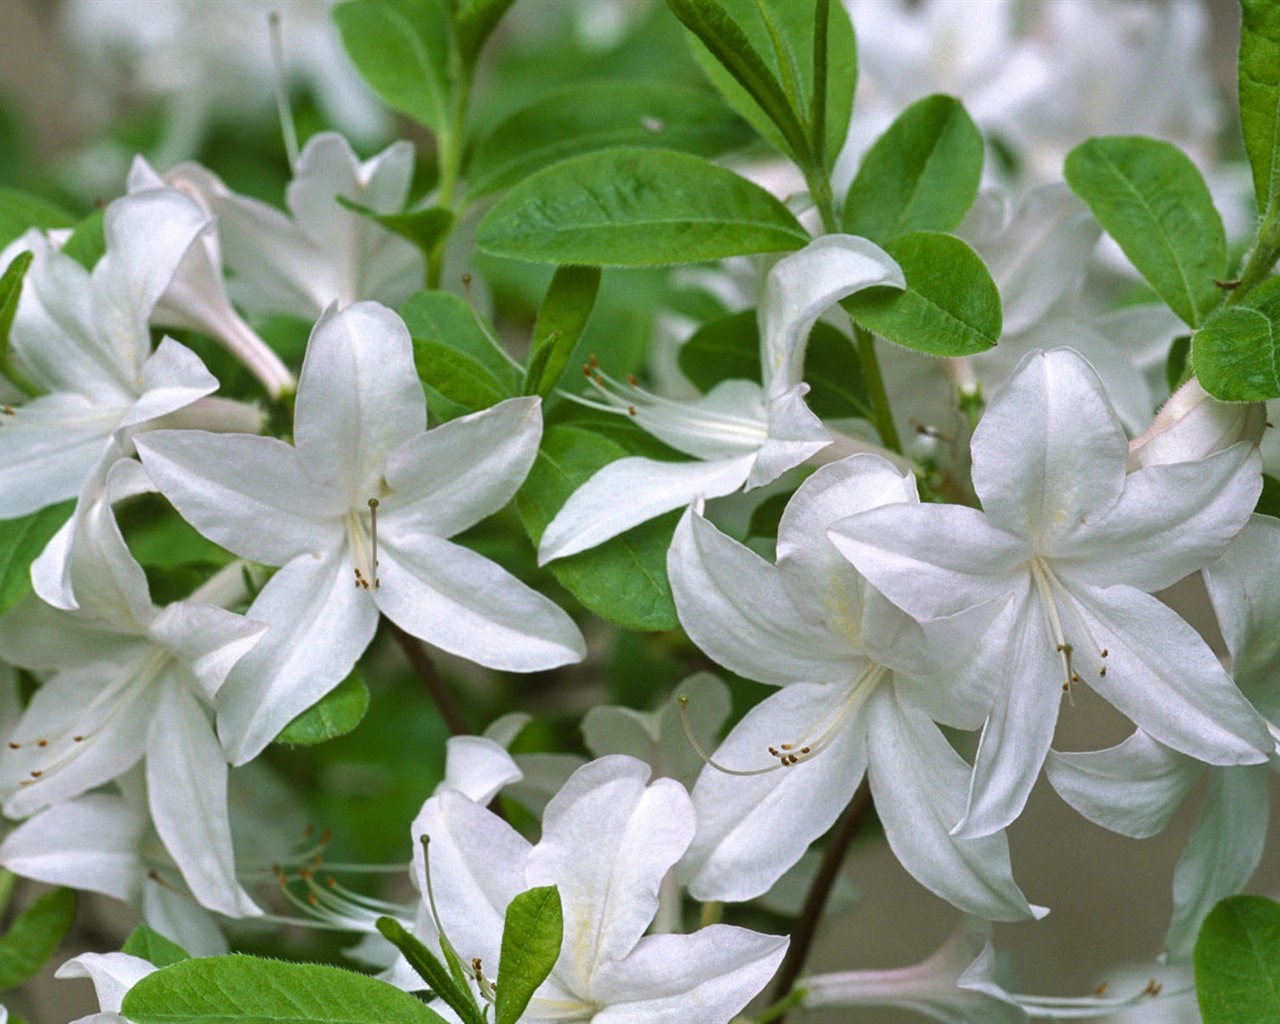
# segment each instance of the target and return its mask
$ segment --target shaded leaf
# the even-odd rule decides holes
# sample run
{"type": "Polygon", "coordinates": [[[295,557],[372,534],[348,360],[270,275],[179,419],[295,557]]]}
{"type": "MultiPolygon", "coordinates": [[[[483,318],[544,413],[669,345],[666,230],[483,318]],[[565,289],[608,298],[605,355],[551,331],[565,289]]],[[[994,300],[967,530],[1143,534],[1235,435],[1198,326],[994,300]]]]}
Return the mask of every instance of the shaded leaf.
{"type": "Polygon", "coordinates": [[[59,888],[39,896],[20,914],[0,941],[0,989],[13,988],[39,972],[54,953],[70,928],[75,916],[76,896],[71,889],[59,888]]]}
{"type": "Polygon", "coordinates": [[[598,267],[560,267],[556,271],[537,316],[533,335],[534,341],[527,368],[523,390],[524,395],[539,395],[545,398],[556,386],[585,327],[594,307],[600,284],[601,273],[598,267]]]}
{"type": "Polygon", "coordinates": [[[0,613],[7,611],[31,591],[30,565],[40,554],[53,536],[70,517],[77,503],[73,499],[40,510],[24,517],[0,521],[0,613]]]}
{"type": "Polygon", "coordinates": [[[1206,1024],[1280,1024],[1280,904],[1260,896],[1240,895],[1221,901],[1204,921],[1194,951],[1195,981],[1200,1011],[1206,1024]]]}
{"type": "Polygon", "coordinates": [[[407,961],[436,995],[456,1011],[466,1024],[487,1024],[469,987],[427,947],[393,918],[382,917],[377,920],[378,931],[404,955],[407,961]]]}
{"type": "Polygon", "coordinates": [[[0,188],[0,248],[4,248],[31,227],[46,229],[72,227],[76,222],[74,217],[59,207],[37,196],[11,188],[0,188]]]}
{"type": "Polygon", "coordinates": [[[144,924],[139,924],[130,934],[122,947],[121,952],[144,959],[158,968],[162,968],[189,958],[189,954],[178,945],[144,924]]]}
{"type": "Polygon", "coordinates": [[[1275,205],[1280,195],[1280,7],[1271,0],[1241,0],[1242,18],[1238,70],[1238,90],[1242,133],[1252,172],[1258,209],[1265,214],[1275,205]]]}
{"type": "Polygon", "coordinates": [[[309,708],[294,718],[276,737],[276,743],[298,746],[319,744],[346,734],[353,730],[364,717],[369,705],[369,690],[358,670],[354,670],[332,690],[309,708]]]}

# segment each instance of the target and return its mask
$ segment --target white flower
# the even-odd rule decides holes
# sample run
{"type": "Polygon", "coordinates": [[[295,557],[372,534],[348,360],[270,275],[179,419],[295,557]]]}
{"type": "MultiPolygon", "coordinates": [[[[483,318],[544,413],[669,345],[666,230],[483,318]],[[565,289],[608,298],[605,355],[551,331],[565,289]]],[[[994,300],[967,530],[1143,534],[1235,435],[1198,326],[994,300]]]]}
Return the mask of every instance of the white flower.
{"type": "MultiPolygon", "coordinates": [[[[723,1024],[765,986],[783,956],[788,939],[717,924],[690,934],[644,934],[657,908],[659,883],[687,846],[694,831],[694,814],[687,792],[673,780],[659,779],[647,785],[650,768],[633,758],[615,754],[589,763],[575,773],[545,810],[541,841],[532,846],[500,818],[453,790],[428,799],[413,826],[414,837],[429,836],[431,877],[439,918],[451,944],[468,963],[479,958],[487,975],[501,981],[500,942],[506,905],[520,892],[539,885],[558,886],[565,928],[560,958],[521,1019],[529,1023],[578,1020],[594,1024],[678,1020],[685,1024],[723,1024]]],[[[426,890],[422,849],[415,852],[415,870],[421,889],[426,890]]],[[[424,939],[439,941],[428,923],[424,939]]]]}
{"type": "Polygon", "coordinates": [[[248,559],[283,567],[260,592],[248,614],[272,627],[262,643],[233,671],[220,698],[218,731],[234,764],[253,758],[293,718],[342,681],[372,638],[380,611],[410,634],[481,664],[510,671],[536,671],[578,660],[585,654],[581,635],[565,612],[494,563],[447,539],[500,509],[510,500],[533,462],[541,432],[539,402],[532,398],[514,399],[426,432],[426,409],[407,330],[396,315],[375,303],[358,303],[341,311],[331,308],[314,327],[299,380],[294,427],[295,447],[277,439],[245,435],[213,435],[192,431],[152,433],[139,449],[148,473],[184,517],[209,538],[248,559]]]}
{"type": "Polygon", "coordinates": [[[73,1024],[130,1024],[119,1012],[125,995],[140,980],[156,970],[155,966],[144,959],[123,953],[98,954],[89,952],[68,960],[59,967],[55,975],[59,979],[87,978],[93,981],[101,1012],[77,1019],[73,1024]]]}
{"type": "Polygon", "coordinates": [[[1265,724],[1233,684],[1203,640],[1178,615],[1149,595],[1217,558],[1248,518],[1261,487],[1256,450],[1246,443],[1193,463],[1154,466],[1126,475],[1127,440],[1094,372],[1078,354],[1062,349],[1030,354],[992,402],[973,436],[973,480],[983,511],[950,505],[895,506],[868,511],[833,526],[832,541],[874,585],[909,614],[924,622],[994,600],[1004,609],[984,637],[980,672],[994,677],[1000,694],[986,723],[978,752],[969,807],[959,835],[979,836],[997,831],[1018,816],[1049,748],[1064,691],[1084,682],[1165,745],[1214,764],[1252,764],[1264,761],[1273,746],[1265,724]]]}

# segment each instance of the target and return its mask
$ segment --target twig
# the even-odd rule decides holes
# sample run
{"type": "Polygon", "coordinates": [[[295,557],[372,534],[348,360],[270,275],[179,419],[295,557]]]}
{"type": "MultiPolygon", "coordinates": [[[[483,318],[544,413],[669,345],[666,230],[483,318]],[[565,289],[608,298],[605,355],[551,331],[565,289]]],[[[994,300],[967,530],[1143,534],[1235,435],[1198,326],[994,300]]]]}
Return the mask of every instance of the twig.
{"type": "Polygon", "coordinates": [[[428,652],[420,640],[407,633],[393,622],[383,617],[386,627],[401,649],[412,668],[422,681],[450,731],[454,735],[468,735],[472,732],[458,704],[440,676],[428,652]]]}

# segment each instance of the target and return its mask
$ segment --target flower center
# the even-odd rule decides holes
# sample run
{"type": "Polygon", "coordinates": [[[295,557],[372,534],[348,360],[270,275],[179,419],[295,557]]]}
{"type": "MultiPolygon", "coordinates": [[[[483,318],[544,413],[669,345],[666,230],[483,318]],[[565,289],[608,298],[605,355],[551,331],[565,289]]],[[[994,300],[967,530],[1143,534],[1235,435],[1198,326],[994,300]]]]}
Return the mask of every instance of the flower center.
{"type": "Polygon", "coordinates": [[[1062,690],[1070,696],[1072,685],[1083,681],[1076,667],[1076,655],[1082,651],[1087,652],[1098,652],[1097,675],[1104,678],[1107,674],[1108,649],[1098,643],[1085,619],[1066,588],[1043,557],[1037,553],[1030,562],[1030,570],[1038,592],[1040,607],[1048,639],[1061,659],[1063,670],[1062,690]],[[1068,641],[1062,612],[1082,646],[1078,648],[1068,641]]]}
{"type": "Polygon", "coordinates": [[[376,498],[369,498],[367,503],[369,510],[369,549],[365,548],[363,531],[356,523],[350,531],[355,550],[357,564],[354,568],[355,585],[359,588],[367,590],[375,590],[380,588],[380,580],[377,573],[378,564],[377,551],[377,511],[380,501],[376,498]],[[364,562],[364,570],[360,566],[359,562],[364,562]]]}
{"type": "Polygon", "coordinates": [[[873,662],[854,683],[841,703],[824,722],[799,739],[767,746],[766,751],[776,762],[758,768],[740,769],[725,766],[706,753],[692,732],[687,713],[688,697],[681,696],[678,701],[686,734],[697,752],[709,766],[726,774],[738,776],[755,776],[790,767],[815,758],[829,747],[841,733],[844,726],[874,691],[879,683],[890,674],[890,670],[881,664],[873,662]]]}

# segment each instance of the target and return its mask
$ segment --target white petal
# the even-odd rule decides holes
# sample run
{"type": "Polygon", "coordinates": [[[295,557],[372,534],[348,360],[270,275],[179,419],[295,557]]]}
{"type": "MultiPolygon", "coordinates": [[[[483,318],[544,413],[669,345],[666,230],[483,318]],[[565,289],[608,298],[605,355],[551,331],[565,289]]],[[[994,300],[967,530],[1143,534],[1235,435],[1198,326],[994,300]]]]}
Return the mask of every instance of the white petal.
{"type": "Polygon", "coordinates": [[[227,765],[213,730],[211,718],[181,681],[175,677],[158,691],[148,738],[147,783],[151,812],[156,829],[196,899],[203,905],[230,917],[253,916],[262,912],[236,880],[227,801],[227,765]]]}
{"type": "Polygon", "coordinates": [[[767,748],[789,743],[796,749],[831,731],[829,745],[813,758],[763,774],[741,778],[706,765],[692,792],[699,830],[680,868],[695,899],[739,901],[761,895],[802,856],[809,844],[828,829],[851,799],[866,767],[866,737],[856,708],[848,707],[852,686],[797,683],[782,689],[751,710],[714,753],[715,763],[744,772],[778,764],[767,748]]]}
{"type": "Polygon", "coordinates": [[[1212,769],[1201,814],[1174,873],[1173,886],[1175,910],[1165,944],[1172,960],[1189,962],[1202,922],[1218,901],[1242,891],[1261,861],[1266,841],[1270,793],[1270,768],[1266,765],[1212,769]]]}
{"type": "Polygon", "coordinates": [[[1232,658],[1232,674],[1237,684],[1272,722],[1280,719],[1280,694],[1276,693],[1275,680],[1280,678],[1280,648],[1275,641],[1275,625],[1280,619],[1280,523],[1268,516],[1254,515],[1219,560],[1205,570],[1205,578],[1211,600],[1232,658]]]}
{"type": "Polygon", "coordinates": [[[55,393],[38,398],[15,410],[14,415],[0,414],[0,518],[15,518],[75,496],[103,459],[111,446],[111,436],[125,413],[125,407],[96,405],[86,398],[70,393],[55,393]]]}
{"type": "Polygon", "coordinates": [[[971,771],[933,722],[920,712],[899,703],[890,687],[882,687],[870,700],[867,707],[868,773],[877,812],[891,847],[902,865],[927,888],[961,909],[989,920],[1015,920],[1044,916],[1044,909],[1031,907],[1012,878],[1007,840],[1002,832],[974,839],[955,838],[948,833],[964,813],[971,771]]]}
{"type": "Polygon", "coordinates": [[[668,553],[668,573],[680,621],[695,643],[720,664],[746,677],[781,686],[799,680],[827,682],[856,676],[865,665],[865,657],[855,637],[842,636],[815,615],[807,618],[796,604],[782,572],[745,547],[727,537],[690,508],[681,520],[668,553]]]}
{"type": "Polygon", "coordinates": [[[653,1024],[658,1021],[677,1020],[682,1024],[722,1024],[741,1010],[769,982],[785,954],[789,940],[783,936],[767,935],[728,925],[712,925],[691,934],[647,935],[624,960],[604,963],[593,982],[591,996],[605,1006],[592,1017],[592,1024],[653,1024]]]}
{"type": "Polygon", "coordinates": [[[1106,513],[1119,498],[1125,482],[1127,440],[1094,370],[1076,353],[1066,348],[1029,353],[990,403],[972,437],[974,487],[991,524],[1024,537],[1044,536],[1058,543],[1069,543],[1086,523],[1106,513]]]}
{"type": "Polygon", "coordinates": [[[142,368],[139,384],[140,396],[119,424],[122,428],[136,426],[184,408],[218,389],[218,382],[195,353],[172,338],[165,337],[154,353],[147,359],[142,368]]]}
{"type": "Polygon", "coordinates": [[[779,260],[767,274],[760,309],[762,363],[767,393],[775,395],[802,381],[806,343],[813,324],[826,309],[852,293],[872,286],[906,287],[905,277],[895,261],[878,246],[864,238],[838,234],[822,235],[802,249],[779,260]]]}
{"type": "Polygon", "coordinates": [[[132,903],[140,893],[145,868],[139,851],[147,821],[121,798],[100,793],[88,795],[56,805],[14,828],[0,845],[0,864],[15,874],[51,884],[60,884],[107,895],[132,903]]]}
{"type": "Polygon", "coordinates": [[[442,649],[495,669],[523,672],[538,671],[578,661],[585,657],[585,643],[572,618],[549,599],[524,584],[496,563],[468,549],[432,535],[401,531],[398,521],[380,535],[380,587],[371,593],[378,607],[402,629],[442,649]]]}
{"type": "Polygon", "coordinates": [[[558,885],[564,913],[565,929],[561,960],[555,974],[568,980],[575,992],[587,992],[599,964],[627,956],[651,923],[658,907],[658,888],[665,874],[684,852],[694,834],[694,813],[687,791],[671,779],[659,779],[646,786],[651,770],[644,763],[621,754],[590,762],[574,774],[544,810],[542,840],[530,851],[526,875],[529,885],[558,885]]]}
{"type": "Polygon", "coordinates": [[[300,466],[321,488],[342,494],[345,507],[363,506],[370,497],[381,497],[379,485],[389,454],[402,443],[418,437],[426,428],[425,397],[414,366],[411,340],[403,321],[391,310],[372,302],[360,302],[341,310],[332,305],[316,324],[309,341],[298,384],[294,433],[300,466]]]}
{"type": "Polygon", "coordinates": [[[210,539],[247,559],[278,566],[297,556],[329,550],[338,545],[342,527],[334,519],[345,507],[334,490],[318,486],[301,469],[294,449],[279,439],[246,435],[226,435],[192,431],[152,431],[134,441],[145,468],[157,486],[185,518],[210,539]]]}
{"type": "Polygon", "coordinates": [[[150,626],[150,636],[179,660],[198,682],[205,697],[212,702],[231,669],[258,640],[267,629],[267,625],[217,607],[183,601],[169,604],[150,626]]]}
{"type": "Polygon", "coordinates": [[[478,804],[486,805],[506,786],[522,779],[523,774],[512,757],[503,746],[485,736],[452,736],[447,740],[445,774],[441,787],[457,791],[478,804]]]}
{"type": "Polygon", "coordinates": [[[1203,771],[1202,763],[1159,744],[1141,730],[1137,730],[1122,743],[1107,749],[1084,752],[1050,752],[1045,764],[1045,773],[1056,792],[1085,818],[1102,827],[1133,838],[1147,838],[1161,832],[1176,809],[1203,771]]]}
{"type": "Polygon", "coordinates": [[[394,517],[412,528],[450,538],[502,508],[512,499],[536,458],[542,425],[539,399],[519,398],[506,400],[489,409],[449,421],[406,442],[391,453],[384,474],[391,493],[382,499],[378,514],[381,522],[394,517]]]}
{"type": "Polygon", "coordinates": [[[355,586],[344,550],[321,557],[304,556],[293,560],[270,579],[248,610],[247,616],[270,627],[255,647],[239,660],[223,687],[219,697],[218,732],[231,764],[241,764],[253,758],[295,717],[333,689],[347,675],[374,635],[378,611],[366,593],[355,586]]]}
{"type": "Polygon", "coordinates": [[[142,919],[149,927],[174,942],[193,957],[205,957],[222,955],[229,952],[229,946],[213,914],[192,899],[191,895],[173,881],[149,874],[142,888],[142,919]]]}
{"type": "Polygon", "coordinates": [[[641,457],[627,457],[608,464],[575,490],[546,528],[539,545],[539,564],[587,550],[664,513],[687,505],[696,499],[720,497],[738,490],[746,480],[754,462],[754,454],[702,462],[664,462],[641,457]]]}
{"type": "Polygon", "coordinates": [[[758,452],[747,483],[747,489],[760,487],[772,482],[783,473],[799,465],[831,443],[831,435],[803,400],[809,385],[799,384],[775,396],[768,404],[768,434],[758,452]]]}
{"type": "Polygon", "coordinates": [[[89,952],[68,960],[57,969],[55,976],[60,979],[90,978],[93,982],[102,1011],[119,1012],[124,995],[140,980],[157,969],[153,964],[141,958],[119,952],[103,954],[89,952]]]}

